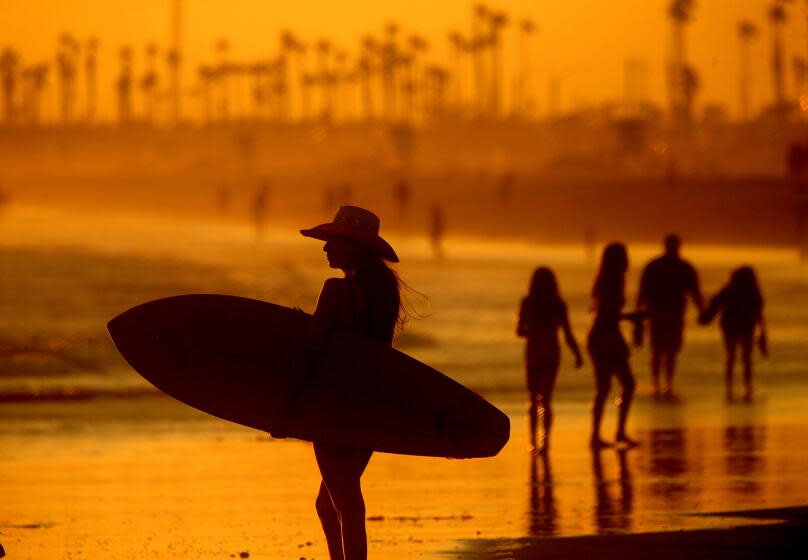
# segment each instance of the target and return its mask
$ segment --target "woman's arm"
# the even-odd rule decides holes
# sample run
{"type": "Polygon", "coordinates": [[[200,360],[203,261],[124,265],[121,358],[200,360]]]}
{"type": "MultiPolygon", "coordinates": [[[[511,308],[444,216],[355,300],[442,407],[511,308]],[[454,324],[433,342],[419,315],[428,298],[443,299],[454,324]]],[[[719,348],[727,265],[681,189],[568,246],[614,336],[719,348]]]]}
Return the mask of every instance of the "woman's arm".
{"type": "Polygon", "coordinates": [[[527,310],[527,300],[523,299],[520,306],[519,317],[518,315],[516,334],[521,337],[527,337],[528,333],[527,310]]]}
{"type": "Polygon", "coordinates": [[[307,346],[322,346],[328,333],[333,327],[337,320],[342,302],[345,296],[345,287],[340,279],[336,278],[331,278],[326,280],[320,293],[315,310],[309,323],[307,328],[306,337],[307,346]]]}
{"type": "Polygon", "coordinates": [[[303,390],[314,371],[321,356],[329,333],[335,324],[337,320],[345,288],[341,280],[336,278],[332,278],[325,281],[318,298],[316,308],[309,323],[305,334],[304,347],[300,365],[300,377],[295,389],[291,391],[290,403],[294,401],[303,390]]]}

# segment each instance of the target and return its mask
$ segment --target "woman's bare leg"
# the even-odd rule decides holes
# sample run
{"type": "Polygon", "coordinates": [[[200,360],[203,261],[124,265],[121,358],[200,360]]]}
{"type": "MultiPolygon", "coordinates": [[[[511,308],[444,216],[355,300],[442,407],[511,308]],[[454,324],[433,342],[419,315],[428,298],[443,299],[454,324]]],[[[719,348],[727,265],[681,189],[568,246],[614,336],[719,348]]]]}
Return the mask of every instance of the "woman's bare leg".
{"type": "Polygon", "coordinates": [[[594,364],[596,381],[596,393],[593,405],[593,418],[592,433],[590,441],[590,447],[596,449],[609,446],[609,444],[601,439],[601,434],[600,430],[604,406],[609,394],[611,385],[611,373],[598,364],[594,364]]]}
{"type": "Polygon", "coordinates": [[[538,402],[539,396],[536,394],[531,394],[528,412],[530,433],[530,450],[534,452],[537,448],[537,434],[538,412],[538,402]]]}
{"type": "Polygon", "coordinates": [[[744,387],[745,386],[743,396],[744,400],[751,400],[752,396],[752,359],[753,337],[750,336],[741,338],[742,361],[743,365],[744,387]]]}
{"type": "Polygon", "coordinates": [[[542,396],[543,424],[544,430],[542,446],[542,453],[547,454],[549,451],[550,436],[553,419],[553,414],[550,395],[542,396]]]}
{"type": "Polygon", "coordinates": [[[324,482],[321,482],[319,492],[316,501],[316,509],[319,516],[326,540],[331,560],[344,560],[341,527],[339,516],[324,482]]]}
{"type": "Polygon", "coordinates": [[[323,478],[323,482],[338,516],[341,529],[342,556],[332,556],[332,560],[367,560],[367,539],[365,527],[365,506],[361,490],[360,478],[372,455],[373,451],[320,444],[314,444],[316,458],[323,478]]]}
{"type": "Polygon", "coordinates": [[[622,387],[622,391],[618,403],[618,423],[616,435],[616,441],[635,446],[637,442],[628,437],[626,433],[626,425],[628,415],[635,391],[636,385],[635,379],[631,371],[630,366],[627,361],[616,370],[617,377],[622,387]]]}
{"type": "Polygon", "coordinates": [[[724,335],[724,342],[726,354],[725,371],[726,393],[726,400],[730,401],[733,400],[733,372],[735,359],[736,341],[731,337],[724,335]]]}

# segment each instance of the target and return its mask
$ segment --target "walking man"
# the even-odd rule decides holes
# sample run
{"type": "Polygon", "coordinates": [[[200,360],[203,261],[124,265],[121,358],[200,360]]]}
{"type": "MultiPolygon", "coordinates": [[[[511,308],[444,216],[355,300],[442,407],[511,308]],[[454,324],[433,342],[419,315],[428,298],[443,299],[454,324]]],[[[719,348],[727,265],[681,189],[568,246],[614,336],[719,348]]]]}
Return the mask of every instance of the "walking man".
{"type": "Polygon", "coordinates": [[[665,239],[665,254],[649,262],[642,273],[637,302],[637,310],[647,310],[650,322],[651,362],[652,381],[655,395],[670,396],[672,392],[672,380],[676,366],[676,359],[682,345],[686,302],[689,294],[700,313],[703,307],[698,275],[693,266],[679,255],[681,240],[676,234],[670,234],[665,239]],[[660,388],[660,370],[664,366],[666,380],[660,388]]]}

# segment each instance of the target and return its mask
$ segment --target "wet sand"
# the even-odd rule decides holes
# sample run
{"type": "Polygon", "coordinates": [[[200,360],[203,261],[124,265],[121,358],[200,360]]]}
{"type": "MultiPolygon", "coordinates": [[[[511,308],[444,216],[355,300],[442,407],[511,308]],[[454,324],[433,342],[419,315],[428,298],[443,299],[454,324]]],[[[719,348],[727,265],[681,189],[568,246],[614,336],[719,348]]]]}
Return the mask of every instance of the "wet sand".
{"type": "MultiPolygon", "coordinates": [[[[705,553],[700,557],[741,558],[748,542],[753,552],[772,546],[802,545],[799,526],[805,520],[790,514],[791,526],[770,529],[771,518],[751,521],[752,516],[696,515],[728,511],[795,506],[808,503],[808,458],[803,454],[808,438],[795,416],[776,414],[769,403],[718,406],[718,413],[687,418],[701,408],[681,402],[660,413],[654,400],[640,398],[632,426],[642,445],[625,453],[610,449],[593,456],[586,447],[587,405],[560,404],[553,452],[547,462],[527,454],[523,405],[510,399],[494,401],[508,412],[513,422],[512,440],[497,458],[463,461],[376,454],[363,478],[371,558],[473,558],[585,557],[593,548],[626,558],[645,557],[651,551],[705,553]],[[755,523],[754,531],[731,529],[755,523]]],[[[3,500],[0,504],[0,540],[12,558],[39,560],[75,558],[227,558],[248,551],[251,558],[328,558],[313,506],[319,479],[309,443],[270,439],[259,433],[210,418],[163,397],[128,401],[0,404],[0,464],[3,500]]]]}

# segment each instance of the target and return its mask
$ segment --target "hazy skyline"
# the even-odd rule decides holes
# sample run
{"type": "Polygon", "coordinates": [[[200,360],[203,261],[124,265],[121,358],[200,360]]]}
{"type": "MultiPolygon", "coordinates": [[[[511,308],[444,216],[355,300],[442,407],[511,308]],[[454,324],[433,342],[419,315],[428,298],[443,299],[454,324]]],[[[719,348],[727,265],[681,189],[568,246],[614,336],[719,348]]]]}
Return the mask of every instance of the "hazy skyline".
{"type": "MultiPolygon", "coordinates": [[[[624,64],[627,59],[641,59],[648,70],[645,88],[653,101],[666,106],[664,63],[670,50],[670,24],[667,15],[668,0],[615,0],[609,3],[575,0],[553,4],[524,0],[486,2],[490,6],[507,11],[513,19],[530,18],[539,26],[532,45],[533,86],[539,114],[547,113],[549,80],[559,78],[562,111],[605,101],[624,98],[624,64]]],[[[357,2],[347,5],[321,0],[269,3],[258,0],[184,0],[184,89],[192,87],[197,64],[214,59],[213,43],[222,36],[231,41],[231,59],[244,60],[270,56],[277,51],[279,30],[289,28],[306,40],[328,37],[353,55],[362,34],[379,34],[387,21],[396,20],[406,33],[419,32],[430,42],[429,61],[451,64],[445,36],[452,28],[468,34],[472,2],[468,0],[357,2]]],[[[135,75],[143,71],[143,50],[148,42],[169,44],[171,0],[142,0],[133,7],[121,4],[113,8],[99,0],[77,0],[67,3],[56,0],[3,0],[0,21],[5,33],[1,46],[12,45],[21,52],[24,64],[52,60],[59,35],[67,30],[83,41],[95,34],[102,42],[99,56],[100,116],[109,118],[114,112],[113,84],[117,71],[117,49],[126,43],[136,48],[135,75]]],[[[754,111],[773,99],[771,79],[771,34],[765,15],[771,0],[704,0],[698,3],[686,32],[689,58],[701,75],[702,88],[697,100],[697,111],[707,103],[723,103],[734,117],[738,115],[739,52],[736,23],[741,19],[752,19],[762,30],[751,46],[753,83],[749,95],[754,111]]],[[[791,70],[793,56],[808,56],[805,2],[790,3],[785,38],[789,96],[796,96],[791,70]]],[[[507,69],[511,68],[517,51],[513,25],[505,29],[504,46],[507,69]]],[[[511,84],[505,83],[507,99],[511,84]]]]}

